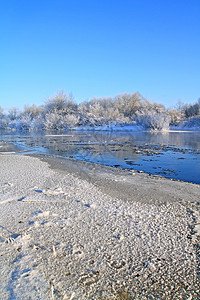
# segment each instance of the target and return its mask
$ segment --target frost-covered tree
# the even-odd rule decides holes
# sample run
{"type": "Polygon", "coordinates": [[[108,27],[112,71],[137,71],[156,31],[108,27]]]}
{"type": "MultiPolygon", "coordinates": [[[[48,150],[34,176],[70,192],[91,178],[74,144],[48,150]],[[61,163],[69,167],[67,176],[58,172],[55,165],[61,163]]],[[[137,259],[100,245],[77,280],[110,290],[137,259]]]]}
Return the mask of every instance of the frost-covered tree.
{"type": "Polygon", "coordinates": [[[99,102],[95,102],[91,104],[90,103],[89,110],[89,115],[95,118],[98,118],[103,117],[104,111],[104,110],[100,103],[99,102]]]}
{"type": "Polygon", "coordinates": [[[156,102],[152,103],[146,100],[143,105],[136,113],[136,117],[135,122],[136,120],[137,125],[144,127],[145,129],[156,130],[168,130],[171,119],[164,106],[157,103],[156,102]]]}
{"type": "Polygon", "coordinates": [[[3,109],[0,105],[0,127],[1,129],[5,129],[6,128],[8,123],[8,119],[3,113],[3,109]]]}
{"type": "Polygon", "coordinates": [[[127,93],[119,95],[115,97],[116,105],[118,108],[120,113],[123,113],[125,117],[131,117],[141,108],[144,101],[144,98],[137,92],[138,93],[130,94],[127,93]]]}
{"type": "Polygon", "coordinates": [[[18,118],[10,121],[8,125],[8,126],[10,129],[23,130],[29,130],[31,128],[31,124],[32,118],[29,114],[21,114],[18,118]]]}
{"type": "Polygon", "coordinates": [[[44,113],[44,109],[43,106],[39,106],[39,107],[34,104],[30,106],[28,105],[24,105],[24,110],[23,114],[29,115],[33,118],[39,115],[44,113]]]}
{"type": "Polygon", "coordinates": [[[88,115],[89,109],[89,103],[88,101],[84,101],[80,103],[77,107],[77,112],[79,116],[86,117],[88,115]]]}
{"type": "Polygon", "coordinates": [[[8,117],[10,120],[14,120],[17,119],[18,115],[18,109],[15,107],[11,107],[8,111],[8,117]]]}
{"type": "Polygon", "coordinates": [[[74,98],[72,94],[68,95],[63,92],[65,91],[59,91],[54,97],[50,98],[47,99],[45,105],[44,105],[46,112],[50,113],[54,112],[58,112],[64,114],[71,114],[76,112],[77,108],[77,106],[74,100],[74,98]]]}
{"type": "Polygon", "coordinates": [[[0,116],[4,115],[3,114],[3,109],[0,105],[0,116]]]}
{"type": "Polygon", "coordinates": [[[51,112],[45,115],[44,126],[45,129],[48,130],[60,130],[67,129],[75,127],[79,125],[79,117],[75,116],[77,115],[70,114],[62,115],[53,111],[55,112],[51,112]]]}
{"type": "Polygon", "coordinates": [[[198,115],[200,114],[200,106],[198,102],[196,102],[196,103],[188,105],[186,105],[185,112],[185,114],[187,118],[198,115]]]}
{"type": "Polygon", "coordinates": [[[179,100],[175,106],[167,110],[168,115],[170,116],[171,120],[170,124],[174,125],[178,124],[181,120],[185,118],[185,107],[186,107],[184,103],[183,102],[179,100]]]}
{"type": "Polygon", "coordinates": [[[136,121],[137,125],[141,126],[148,130],[168,130],[169,128],[169,124],[171,120],[169,116],[167,114],[159,113],[156,114],[156,113],[151,112],[151,113],[144,115],[138,115],[136,119],[136,121]]]}

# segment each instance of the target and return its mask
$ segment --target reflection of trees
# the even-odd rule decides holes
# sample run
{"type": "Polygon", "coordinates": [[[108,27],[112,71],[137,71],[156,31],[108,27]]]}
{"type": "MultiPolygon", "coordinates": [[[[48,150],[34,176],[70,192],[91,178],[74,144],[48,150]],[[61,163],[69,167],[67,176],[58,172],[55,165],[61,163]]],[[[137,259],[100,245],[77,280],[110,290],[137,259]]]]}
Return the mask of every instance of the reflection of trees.
{"type": "MultiPolygon", "coordinates": [[[[67,155],[76,155],[80,154],[84,159],[84,155],[88,157],[92,155],[94,158],[98,157],[103,160],[104,157],[110,158],[114,157],[120,160],[126,157],[137,159],[138,155],[136,151],[140,146],[143,150],[153,149],[154,145],[156,145],[158,150],[162,150],[162,146],[173,146],[179,148],[200,149],[200,136],[196,133],[168,133],[164,134],[160,133],[154,134],[147,132],[132,134],[127,132],[125,133],[96,132],[82,133],[77,133],[75,132],[70,135],[47,137],[43,140],[44,146],[53,151],[59,151],[64,153],[67,155]]],[[[36,144],[40,146],[41,144],[41,140],[37,140],[36,144]]]]}
{"type": "Polygon", "coordinates": [[[191,173],[187,178],[188,169],[192,170],[192,175],[195,180],[199,177],[199,169],[200,155],[190,153],[190,151],[181,151],[181,149],[196,150],[200,150],[200,133],[194,132],[184,132],[180,133],[174,132],[164,133],[135,132],[137,133],[123,132],[80,132],[70,131],[63,135],[59,135],[47,133],[47,135],[43,134],[35,134],[31,133],[23,134],[10,134],[6,136],[6,141],[13,142],[22,143],[29,148],[35,149],[39,152],[41,147],[47,150],[46,153],[50,155],[57,155],[65,157],[71,157],[89,161],[101,163],[107,165],[118,165],[123,168],[141,170],[155,174],[160,174],[167,177],[191,181],[191,173]],[[178,174],[178,176],[171,174],[172,167],[178,174]],[[182,161],[178,159],[183,157],[186,159],[182,161]],[[165,154],[156,156],[153,154],[165,154]],[[138,161],[140,165],[138,166],[138,161]]]}
{"type": "Polygon", "coordinates": [[[95,132],[91,131],[87,132],[82,132],[70,131],[63,135],[59,135],[41,134],[36,134],[30,133],[18,135],[14,134],[10,134],[10,142],[14,141],[25,145],[30,148],[35,148],[42,147],[46,148],[49,154],[57,154],[65,156],[78,156],[83,158],[87,157],[88,159],[92,156],[94,160],[98,159],[102,161],[110,159],[114,159],[120,161],[126,158],[136,160],[139,158],[139,154],[137,153],[138,147],[144,155],[149,150],[167,150],[164,146],[173,146],[168,149],[173,151],[172,147],[177,148],[188,148],[192,150],[200,150],[200,134],[196,132],[173,132],[163,133],[137,132],[133,133],[127,132],[95,132]]]}
{"type": "Polygon", "coordinates": [[[26,136],[22,136],[19,138],[23,139],[27,146],[39,147],[43,146],[50,149],[57,151],[71,151],[76,148],[82,149],[85,148],[93,148],[95,152],[101,151],[101,153],[105,152],[114,151],[114,146],[118,154],[116,155],[121,155],[118,153],[125,151],[127,152],[129,148],[132,149],[136,146],[142,146],[147,149],[152,145],[156,145],[173,146],[179,148],[188,148],[192,150],[196,150],[200,149],[200,134],[197,132],[174,132],[162,133],[138,132],[134,133],[126,132],[92,132],[94,131],[86,132],[77,132],[73,131],[63,135],[55,136],[57,135],[49,136],[34,134],[27,134],[26,136]]]}
{"type": "Polygon", "coordinates": [[[184,132],[180,133],[170,133],[170,144],[176,146],[176,147],[180,147],[185,148],[185,147],[190,149],[199,150],[200,148],[200,137],[199,133],[191,132],[185,133],[187,132],[184,132]]]}

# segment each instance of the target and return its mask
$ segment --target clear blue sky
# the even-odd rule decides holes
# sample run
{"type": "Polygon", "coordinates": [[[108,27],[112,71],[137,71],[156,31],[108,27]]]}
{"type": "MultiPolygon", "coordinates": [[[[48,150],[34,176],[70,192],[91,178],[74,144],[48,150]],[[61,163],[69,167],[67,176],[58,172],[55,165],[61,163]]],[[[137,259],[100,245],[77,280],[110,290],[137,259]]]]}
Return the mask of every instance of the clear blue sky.
{"type": "Polygon", "coordinates": [[[197,101],[200,96],[200,0],[6,0],[1,0],[0,5],[0,106],[6,109],[12,106],[23,108],[24,104],[43,104],[46,98],[52,96],[61,89],[68,93],[72,92],[77,102],[101,96],[113,96],[125,92],[132,93],[137,91],[151,101],[156,101],[167,106],[175,105],[178,100],[189,103],[197,101]]]}

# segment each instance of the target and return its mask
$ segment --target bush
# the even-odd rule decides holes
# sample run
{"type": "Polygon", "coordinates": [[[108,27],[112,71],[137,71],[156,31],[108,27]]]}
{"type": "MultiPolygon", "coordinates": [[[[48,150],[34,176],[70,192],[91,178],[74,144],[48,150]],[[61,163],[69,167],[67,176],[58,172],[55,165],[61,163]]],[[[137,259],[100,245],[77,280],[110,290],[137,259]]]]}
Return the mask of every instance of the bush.
{"type": "Polygon", "coordinates": [[[79,125],[79,117],[78,117],[75,115],[71,114],[63,115],[56,112],[52,112],[45,115],[44,124],[44,128],[48,130],[50,129],[53,130],[61,130],[65,129],[72,128],[79,125]]]}
{"type": "Polygon", "coordinates": [[[10,129],[23,130],[29,130],[31,125],[32,117],[28,114],[24,114],[26,115],[21,115],[21,117],[17,119],[13,120],[10,121],[8,125],[8,126],[10,129]]]}
{"type": "Polygon", "coordinates": [[[150,115],[150,114],[148,115],[141,115],[136,118],[136,124],[145,128],[145,129],[156,130],[168,130],[169,128],[169,124],[171,119],[170,118],[167,114],[154,114],[150,115]]]}
{"type": "Polygon", "coordinates": [[[7,118],[3,116],[1,117],[0,115],[0,129],[6,129],[7,126],[9,122],[8,118],[7,118]]]}

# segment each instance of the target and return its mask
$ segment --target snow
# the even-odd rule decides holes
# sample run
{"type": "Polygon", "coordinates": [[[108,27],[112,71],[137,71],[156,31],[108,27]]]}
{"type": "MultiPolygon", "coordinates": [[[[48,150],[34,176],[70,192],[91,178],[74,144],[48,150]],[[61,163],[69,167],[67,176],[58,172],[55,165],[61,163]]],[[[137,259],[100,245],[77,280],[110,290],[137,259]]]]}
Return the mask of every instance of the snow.
{"type": "Polygon", "coordinates": [[[0,248],[1,254],[0,275],[1,279],[0,292],[2,299],[80,299],[150,299],[151,295],[158,298],[185,298],[197,299],[199,292],[199,280],[197,274],[197,258],[193,241],[187,237],[191,235],[189,227],[194,221],[193,216],[188,213],[188,202],[198,202],[199,186],[162,179],[150,178],[145,174],[136,174],[132,177],[113,173],[103,175],[118,183],[128,182],[138,187],[130,200],[125,201],[101,191],[98,186],[84,179],[84,170],[82,170],[83,176],[79,178],[72,174],[51,169],[47,163],[33,157],[4,154],[0,156],[0,212],[1,216],[0,227],[0,248]],[[172,192],[178,197],[177,201],[172,200],[172,192]],[[155,198],[159,198],[160,204],[156,204],[155,198]],[[179,198],[184,193],[184,199],[179,198]]]}
{"type": "Polygon", "coordinates": [[[83,126],[75,127],[74,130],[81,131],[116,131],[125,131],[127,132],[140,131],[144,130],[144,128],[135,124],[124,124],[116,123],[112,123],[108,125],[98,126],[83,126]]]}
{"type": "Polygon", "coordinates": [[[175,130],[192,131],[200,131],[200,117],[196,116],[198,117],[193,117],[187,120],[185,120],[181,122],[176,126],[171,126],[170,128],[171,130],[175,130]]]}

